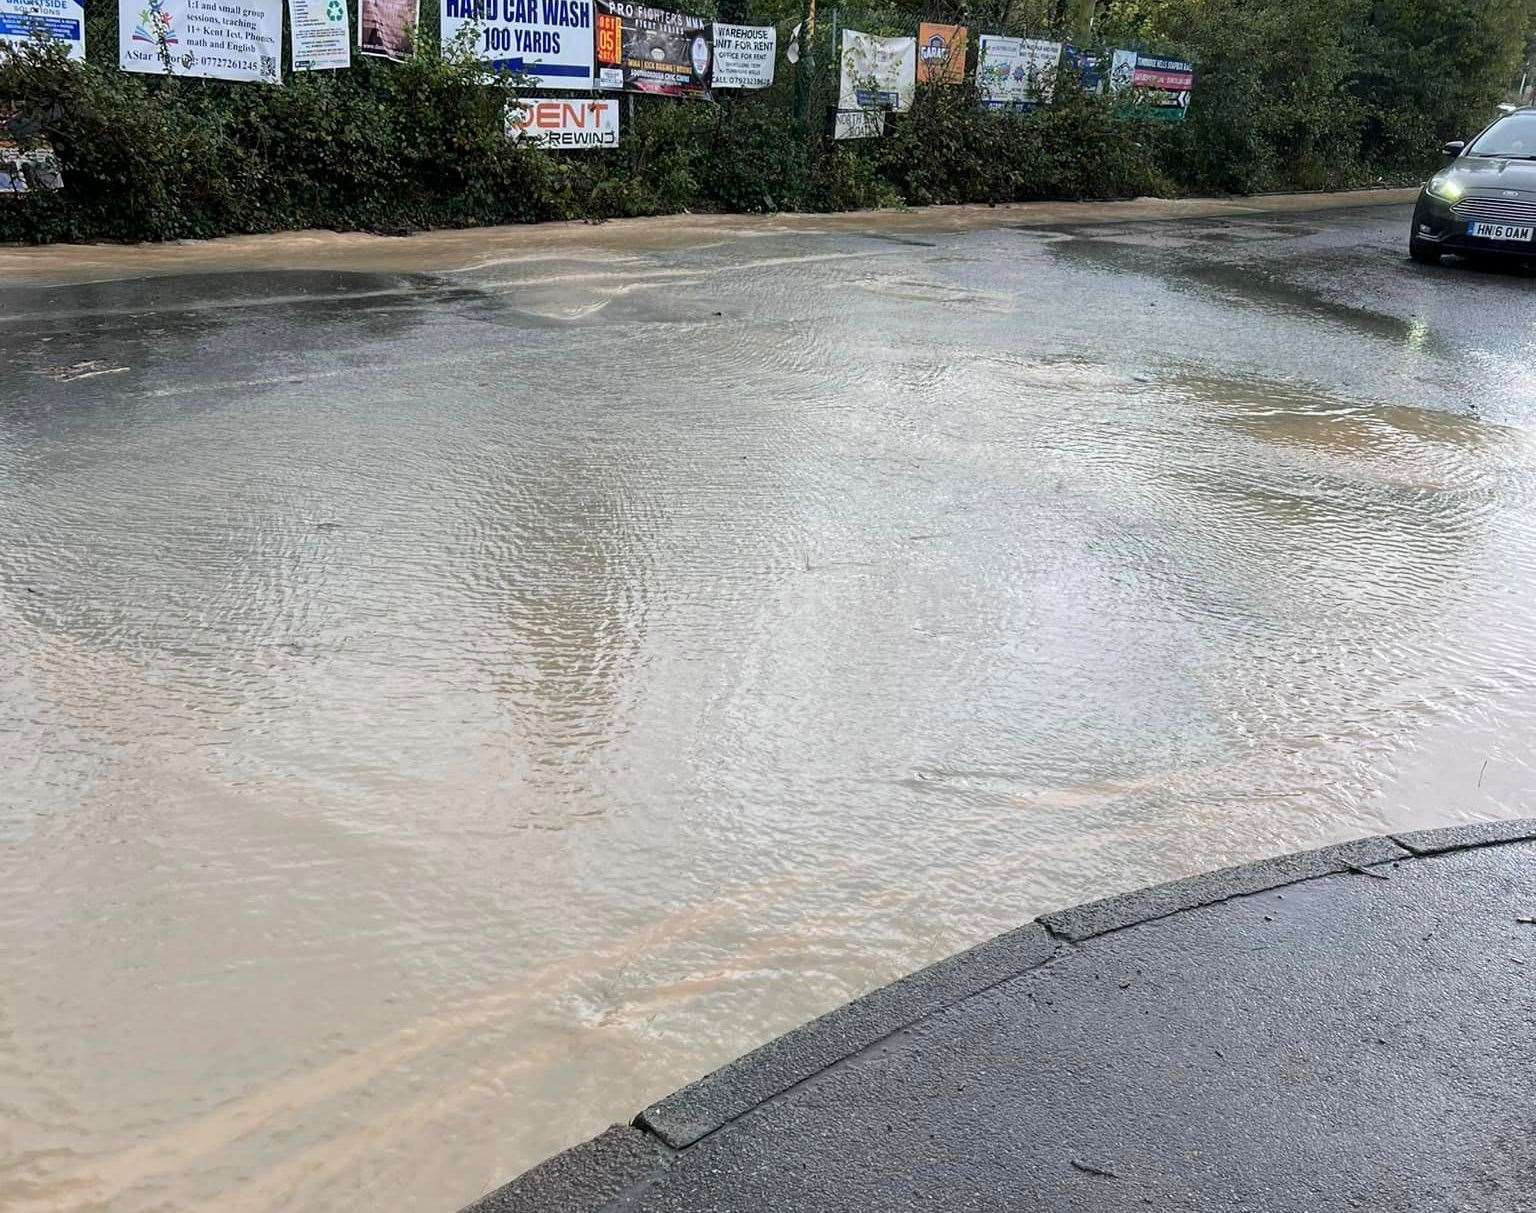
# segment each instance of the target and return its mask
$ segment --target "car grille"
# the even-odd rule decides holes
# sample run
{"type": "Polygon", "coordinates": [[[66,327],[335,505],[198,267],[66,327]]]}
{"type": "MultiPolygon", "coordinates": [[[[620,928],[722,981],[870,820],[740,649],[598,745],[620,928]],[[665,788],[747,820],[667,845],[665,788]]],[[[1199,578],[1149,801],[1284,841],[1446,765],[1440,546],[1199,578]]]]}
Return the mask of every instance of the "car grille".
{"type": "Polygon", "coordinates": [[[1505,199],[1480,196],[1468,196],[1451,206],[1452,213],[1463,219],[1509,224],[1536,225],[1536,199],[1530,198],[1505,199]]]}

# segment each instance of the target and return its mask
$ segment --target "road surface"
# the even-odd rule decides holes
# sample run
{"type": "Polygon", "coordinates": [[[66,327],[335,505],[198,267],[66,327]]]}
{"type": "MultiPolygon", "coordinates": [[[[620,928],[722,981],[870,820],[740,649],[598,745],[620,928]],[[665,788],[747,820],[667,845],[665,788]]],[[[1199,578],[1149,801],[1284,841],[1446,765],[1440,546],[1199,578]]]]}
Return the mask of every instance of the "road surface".
{"type": "Polygon", "coordinates": [[[1056,912],[837,1010],[651,1106],[638,1118],[542,1164],[464,1213],[816,1210],[1127,1211],[1152,1207],[1189,1213],[1308,1213],[1325,1208],[1496,1213],[1529,1207],[1536,1194],[1527,1141],[1535,1013],[1525,967],[1536,962],[1536,821],[1497,822],[1366,839],[1232,869],[1056,912]]]}
{"type": "Polygon", "coordinates": [[[1528,812],[1536,677],[1536,364],[1527,275],[1409,265],[1403,205],[1307,212],[1156,204],[863,217],[690,220],[387,240],[309,235],[156,249],[0,250],[0,874],[7,983],[0,997],[0,1187],[8,1209],[451,1209],[797,1023],[1046,911],[1217,867],[1354,837],[1528,812]]]}

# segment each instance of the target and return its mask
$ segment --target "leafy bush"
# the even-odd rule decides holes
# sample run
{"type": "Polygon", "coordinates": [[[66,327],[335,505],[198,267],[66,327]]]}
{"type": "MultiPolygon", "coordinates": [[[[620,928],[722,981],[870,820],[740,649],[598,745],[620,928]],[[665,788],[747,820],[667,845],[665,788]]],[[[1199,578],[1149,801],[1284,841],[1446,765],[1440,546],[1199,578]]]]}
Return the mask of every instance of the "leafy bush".
{"type": "Polygon", "coordinates": [[[549,161],[563,155],[562,165],[581,211],[599,219],[673,213],[691,208],[698,194],[700,166],[706,158],[714,120],[712,108],[706,105],[678,104],[663,99],[637,98],[632,117],[623,120],[623,135],[616,149],[554,154],[534,153],[549,161]]]}
{"type": "Polygon", "coordinates": [[[818,140],[812,145],[810,189],[802,209],[815,212],[830,212],[903,206],[906,202],[896,187],[878,173],[876,163],[844,145],[827,140],[818,140]]]}
{"type": "Polygon", "coordinates": [[[0,202],[0,240],[100,239],[152,240],[305,227],[399,228],[529,221],[570,214],[562,174],[549,156],[505,138],[503,115],[511,84],[486,84],[480,66],[466,56],[423,50],[400,65],[361,59],[348,73],[299,73],[279,88],[131,74],[68,61],[58,47],[31,45],[0,53],[0,97],[15,98],[28,130],[53,144],[64,171],[65,191],[53,196],[37,193],[0,202]]]}
{"type": "Polygon", "coordinates": [[[1242,192],[1284,188],[1334,188],[1389,177],[1410,177],[1434,165],[1440,142],[1480,129],[1515,82],[1536,12],[1528,0],[1108,0],[1100,33],[1111,43],[1182,47],[1197,65],[1197,82],[1187,124],[1167,136],[1163,161],[1168,171],[1188,189],[1242,192]]]}
{"type": "Polygon", "coordinates": [[[811,196],[811,142],[796,128],[788,107],[766,103],[754,97],[728,102],[721,108],[703,166],[703,199],[710,209],[726,212],[755,213],[808,209],[811,196]]]}
{"type": "MultiPolygon", "coordinates": [[[[125,74],[116,67],[116,12],[96,3],[87,12],[88,63],[71,63],[53,46],[0,51],[0,95],[19,110],[14,134],[51,141],[64,170],[65,190],[0,199],[0,240],[164,239],[304,227],[387,230],[702,210],[760,212],[1201,192],[1335,187],[1417,172],[1432,163],[1439,142],[1477,130],[1517,70],[1533,20],[1530,0],[1100,0],[1099,32],[1105,42],[1193,58],[1198,79],[1187,123],[1169,126],[1128,116],[1112,99],[1088,96],[1060,80],[1053,105],[1023,115],[985,112],[971,86],[921,88],[909,114],[891,116],[886,137],[833,143],[819,129],[838,89],[831,28],[822,24],[811,83],[811,131],[793,120],[791,72],[762,94],[724,95],[715,103],[628,97],[618,149],[552,153],[506,140],[502,119],[517,82],[487,79],[465,46],[439,51],[435,0],[424,0],[416,53],[403,64],[357,57],[348,71],[292,74],[279,87],[125,74]]],[[[877,33],[911,29],[918,15],[964,20],[1003,32],[1049,34],[1049,23],[1085,6],[1033,0],[935,12],[912,0],[882,0],[886,8],[842,8],[841,23],[877,33]]],[[[785,39],[800,0],[732,0],[720,8],[738,20],[777,22],[785,39]]]]}

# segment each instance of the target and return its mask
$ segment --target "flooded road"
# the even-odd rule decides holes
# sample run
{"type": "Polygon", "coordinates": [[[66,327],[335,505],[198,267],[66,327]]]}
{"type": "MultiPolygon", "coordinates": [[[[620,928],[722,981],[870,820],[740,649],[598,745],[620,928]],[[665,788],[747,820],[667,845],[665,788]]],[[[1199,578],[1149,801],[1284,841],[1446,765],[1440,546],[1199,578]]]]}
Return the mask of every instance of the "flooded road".
{"type": "Polygon", "coordinates": [[[1536,693],[1536,343],[1529,277],[1407,264],[1400,207],[1316,215],[898,235],[764,231],[628,255],[488,257],[443,274],[256,273],[0,290],[0,1209],[449,1210],[755,1044],[874,986],[1059,906],[1221,865],[1373,832],[1530,813],[1536,693]]]}

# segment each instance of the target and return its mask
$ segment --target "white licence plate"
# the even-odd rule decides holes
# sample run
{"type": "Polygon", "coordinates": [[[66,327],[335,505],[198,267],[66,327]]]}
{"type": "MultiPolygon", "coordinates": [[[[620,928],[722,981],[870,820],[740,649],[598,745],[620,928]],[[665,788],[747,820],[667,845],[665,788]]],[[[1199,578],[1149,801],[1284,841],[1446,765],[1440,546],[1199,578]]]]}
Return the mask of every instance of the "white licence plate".
{"type": "Polygon", "coordinates": [[[1494,223],[1476,222],[1469,225],[1468,236],[1507,241],[1531,241],[1533,237],[1533,226],[1516,226],[1494,223]]]}

